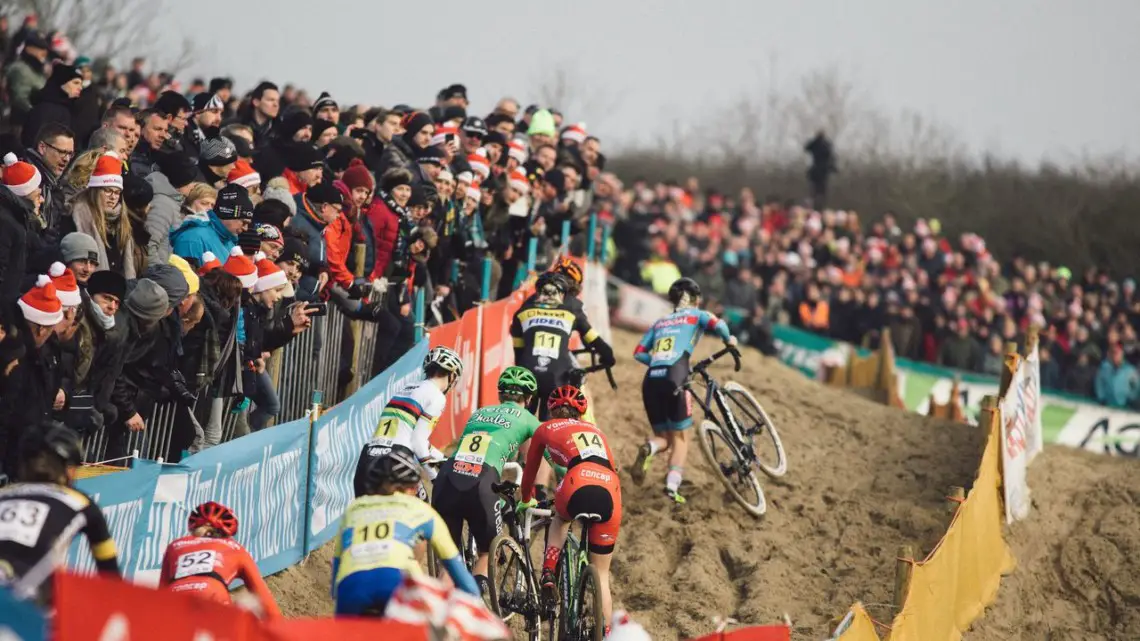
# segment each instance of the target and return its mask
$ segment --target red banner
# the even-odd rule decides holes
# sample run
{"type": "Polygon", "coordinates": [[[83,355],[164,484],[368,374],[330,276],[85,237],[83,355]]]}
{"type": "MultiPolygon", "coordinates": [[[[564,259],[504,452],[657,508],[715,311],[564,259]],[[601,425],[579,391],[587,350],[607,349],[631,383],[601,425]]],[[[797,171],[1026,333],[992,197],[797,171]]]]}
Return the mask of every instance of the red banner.
{"type": "Polygon", "coordinates": [[[426,626],[392,621],[379,621],[372,619],[326,618],[324,619],[298,619],[281,621],[265,625],[266,634],[262,638],[266,641],[376,641],[380,639],[398,639],[402,641],[428,641],[430,637],[426,626]]]}
{"type": "Polygon", "coordinates": [[[734,630],[726,632],[716,633],[700,637],[690,641],[791,641],[791,628],[784,625],[772,625],[770,626],[758,626],[734,630]]]}
{"type": "Polygon", "coordinates": [[[456,348],[464,364],[464,374],[452,392],[448,404],[452,428],[451,442],[458,438],[472,413],[479,407],[479,390],[482,354],[480,349],[483,311],[481,307],[475,307],[464,313],[461,319],[456,348]]]}
{"type": "MultiPolygon", "coordinates": [[[[443,346],[458,350],[461,321],[454,321],[431,329],[429,333],[429,346],[433,348],[443,346]]],[[[454,440],[454,426],[451,412],[449,407],[439,419],[435,427],[430,440],[431,444],[442,450],[454,440]]],[[[453,396],[449,395],[448,403],[450,407],[453,396]]]]}

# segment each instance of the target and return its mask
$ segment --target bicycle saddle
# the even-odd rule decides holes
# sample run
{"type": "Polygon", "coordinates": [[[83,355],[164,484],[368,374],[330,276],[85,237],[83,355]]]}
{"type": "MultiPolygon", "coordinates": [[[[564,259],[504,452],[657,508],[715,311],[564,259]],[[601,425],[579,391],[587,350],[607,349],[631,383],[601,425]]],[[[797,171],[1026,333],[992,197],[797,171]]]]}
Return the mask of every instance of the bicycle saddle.
{"type": "Polygon", "coordinates": [[[602,516],[598,514],[594,513],[583,513],[575,516],[574,520],[578,521],[598,523],[604,520],[602,516]]]}

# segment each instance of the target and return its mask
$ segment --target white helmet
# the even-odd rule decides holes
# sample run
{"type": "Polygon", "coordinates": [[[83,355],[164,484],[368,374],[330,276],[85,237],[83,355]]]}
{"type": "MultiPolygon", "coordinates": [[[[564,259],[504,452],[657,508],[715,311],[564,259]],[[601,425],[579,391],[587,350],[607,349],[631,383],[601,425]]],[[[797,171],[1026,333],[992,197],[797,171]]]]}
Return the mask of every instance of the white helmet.
{"type": "Polygon", "coordinates": [[[458,353],[447,347],[440,346],[431,349],[426,356],[423,363],[423,368],[426,373],[433,366],[437,367],[450,374],[456,379],[462,376],[463,368],[463,363],[458,353]]]}

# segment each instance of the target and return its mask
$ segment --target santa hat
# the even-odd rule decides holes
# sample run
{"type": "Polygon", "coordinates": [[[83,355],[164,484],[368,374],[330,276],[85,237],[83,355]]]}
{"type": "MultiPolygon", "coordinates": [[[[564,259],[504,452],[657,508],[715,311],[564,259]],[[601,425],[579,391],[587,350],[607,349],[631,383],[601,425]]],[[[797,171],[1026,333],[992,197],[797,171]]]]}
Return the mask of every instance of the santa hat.
{"type": "Polygon", "coordinates": [[[233,247],[230,252],[230,256],[223,266],[223,270],[232,275],[238,278],[244,288],[252,288],[257,284],[258,280],[257,269],[253,261],[249,257],[245,256],[240,247],[233,247]]]}
{"type": "Polygon", "coordinates": [[[530,186],[526,174],[517,168],[509,174],[508,186],[524,194],[528,192],[530,186]]]}
{"type": "Polygon", "coordinates": [[[454,126],[439,126],[435,131],[430,144],[433,146],[441,145],[445,144],[447,134],[457,136],[459,131],[458,127],[454,126]]]}
{"type": "Polygon", "coordinates": [[[222,264],[218,258],[210,251],[206,251],[201,258],[201,266],[199,270],[199,275],[204,275],[209,272],[222,267],[222,264]]]}
{"type": "Polygon", "coordinates": [[[481,182],[475,181],[470,184],[467,188],[466,196],[477,200],[481,198],[482,194],[481,187],[481,182]]]}
{"type": "Polygon", "coordinates": [[[511,141],[509,144],[508,156],[517,160],[520,165],[526,162],[528,158],[528,153],[524,142],[517,139],[511,141]]]}
{"type": "Polygon", "coordinates": [[[481,176],[482,179],[486,179],[490,174],[490,167],[485,148],[480,148],[468,155],[467,160],[473,171],[481,176]]]}
{"type": "Polygon", "coordinates": [[[3,156],[4,167],[3,174],[3,183],[11,192],[18,196],[27,197],[39,188],[42,179],[40,174],[34,166],[26,162],[19,161],[14,153],[9,152],[3,156]]]}
{"type": "Polygon", "coordinates": [[[109,150],[99,157],[87,183],[87,188],[123,188],[122,162],[118,154],[109,150]]]}
{"type": "Polygon", "coordinates": [[[227,180],[227,184],[235,184],[250,189],[261,184],[261,177],[259,173],[255,171],[249,162],[245,160],[239,159],[235,164],[234,168],[228,173],[227,180]]]}
{"type": "Polygon", "coordinates": [[[581,144],[585,141],[587,135],[585,123],[576,123],[564,129],[561,135],[561,139],[568,140],[581,144]]]}
{"type": "Polygon", "coordinates": [[[460,171],[455,177],[456,182],[461,184],[468,185],[472,184],[474,181],[474,174],[470,171],[460,171]]]}
{"type": "Polygon", "coordinates": [[[62,304],[50,277],[46,275],[39,275],[33,288],[26,293],[19,299],[18,304],[26,320],[41,326],[54,326],[63,320],[62,304]]]}
{"type": "Polygon", "coordinates": [[[49,274],[57,293],[57,295],[62,305],[68,307],[77,307],[82,304],[82,300],[77,281],[73,272],[60,262],[54,262],[50,267],[49,274]]]}
{"type": "Polygon", "coordinates": [[[276,264],[269,260],[264,253],[258,252],[255,257],[257,270],[257,278],[256,283],[253,287],[253,293],[258,293],[270,290],[288,284],[287,276],[276,264]]]}

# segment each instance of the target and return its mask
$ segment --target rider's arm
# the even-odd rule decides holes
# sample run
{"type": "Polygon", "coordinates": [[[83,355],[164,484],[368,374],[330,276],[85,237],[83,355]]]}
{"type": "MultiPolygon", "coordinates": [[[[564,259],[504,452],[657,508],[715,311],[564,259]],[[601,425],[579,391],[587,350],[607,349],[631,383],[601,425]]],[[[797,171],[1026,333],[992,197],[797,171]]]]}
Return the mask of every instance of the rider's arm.
{"type": "Polygon", "coordinates": [[[635,360],[643,364],[648,365],[652,362],[652,358],[649,351],[653,343],[654,331],[652,326],[643,336],[635,348],[634,355],[635,360]]]}
{"type": "Polygon", "coordinates": [[[523,361],[524,356],[525,340],[523,334],[521,323],[516,315],[511,321],[510,334],[512,341],[512,345],[514,349],[515,363],[519,363],[523,361]]]}
{"type": "Polygon", "coordinates": [[[705,330],[715,332],[722,340],[727,342],[732,338],[728,323],[707,311],[701,311],[699,317],[700,326],[705,330]]]}
{"type": "Polygon", "coordinates": [[[274,597],[261,575],[254,561],[247,551],[243,550],[239,561],[238,576],[242,580],[249,591],[257,598],[261,605],[264,619],[276,619],[282,616],[274,597]]]}
{"type": "Polygon", "coordinates": [[[533,498],[535,479],[539,470],[541,460],[546,450],[545,436],[544,431],[540,428],[533,437],[527,451],[526,463],[524,467],[524,472],[521,485],[522,491],[522,499],[525,503],[533,498]]]}
{"type": "Polygon", "coordinates": [[[120,575],[116,546],[108,527],[103,513],[94,502],[90,502],[83,510],[86,520],[86,524],[83,530],[87,540],[98,571],[105,574],[120,575]]]}
{"type": "Polygon", "coordinates": [[[475,596],[480,596],[480,591],[473,577],[464,564],[456,544],[452,539],[442,518],[433,509],[433,517],[430,523],[430,533],[429,540],[437,556],[441,561],[457,587],[466,592],[475,596]]]}

